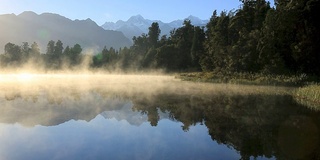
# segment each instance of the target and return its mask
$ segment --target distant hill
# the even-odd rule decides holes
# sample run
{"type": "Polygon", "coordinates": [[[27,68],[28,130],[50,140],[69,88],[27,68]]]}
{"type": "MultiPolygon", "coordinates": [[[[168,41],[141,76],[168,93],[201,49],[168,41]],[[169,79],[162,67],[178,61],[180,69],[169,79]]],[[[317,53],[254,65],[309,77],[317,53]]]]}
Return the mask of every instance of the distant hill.
{"type": "Polygon", "coordinates": [[[97,25],[95,22],[90,19],[82,20],[71,20],[65,17],[61,16],[57,14],[48,13],[44,13],[39,15],[33,12],[28,11],[17,15],[12,14],[0,15],[0,31],[1,35],[0,40],[0,53],[3,53],[4,45],[9,42],[20,45],[24,42],[29,42],[30,45],[34,42],[37,42],[41,48],[41,52],[45,52],[48,41],[52,40],[56,41],[61,40],[66,48],[67,45],[72,46],[77,43],[81,45],[83,49],[84,48],[91,48],[99,50],[105,46],[109,47],[113,47],[117,49],[121,47],[128,46],[132,44],[130,40],[124,36],[122,32],[116,31],[106,30],[97,25]]]}
{"type": "MultiPolygon", "coordinates": [[[[161,31],[161,35],[169,35],[171,30],[175,29],[173,28],[178,28],[182,26],[184,20],[176,20],[169,23],[165,23],[161,21],[157,20],[151,20],[145,19],[140,15],[130,17],[127,21],[124,21],[120,20],[115,23],[113,22],[107,22],[101,26],[103,28],[107,30],[109,30],[120,31],[124,33],[124,35],[130,39],[134,36],[139,36],[143,33],[147,34],[148,33],[148,29],[151,25],[154,22],[158,22],[161,31]]],[[[189,19],[192,23],[193,25],[198,26],[205,26],[208,22],[208,20],[202,20],[199,18],[194,16],[190,16],[185,19],[189,19]]]]}

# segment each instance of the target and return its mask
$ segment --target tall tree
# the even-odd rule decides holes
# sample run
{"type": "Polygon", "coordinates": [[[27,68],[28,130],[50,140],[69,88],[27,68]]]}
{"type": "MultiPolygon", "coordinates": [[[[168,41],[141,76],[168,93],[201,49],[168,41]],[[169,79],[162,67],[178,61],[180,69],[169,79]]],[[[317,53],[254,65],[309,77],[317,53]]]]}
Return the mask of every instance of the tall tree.
{"type": "Polygon", "coordinates": [[[35,65],[40,64],[41,61],[42,63],[42,58],[40,53],[40,49],[37,43],[35,42],[34,41],[31,45],[30,51],[29,54],[29,58],[34,64],[35,65]]]}
{"type": "Polygon", "coordinates": [[[259,52],[259,63],[261,66],[261,71],[265,73],[276,73],[283,72],[284,67],[283,65],[282,58],[277,50],[276,46],[277,44],[277,38],[274,32],[278,26],[275,22],[276,20],[276,14],[274,10],[270,10],[268,14],[267,15],[264,25],[261,32],[262,35],[259,41],[257,48],[259,52]]]}
{"type": "Polygon", "coordinates": [[[148,42],[148,38],[146,34],[142,34],[141,36],[135,37],[134,35],[133,40],[133,44],[131,48],[131,51],[135,53],[133,54],[136,54],[137,58],[140,59],[138,58],[143,57],[145,56],[147,51],[149,47],[148,42]]]}
{"type": "Polygon", "coordinates": [[[191,53],[191,57],[192,65],[197,71],[201,70],[200,62],[200,58],[203,56],[204,50],[204,45],[205,37],[204,28],[197,26],[198,27],[194,27],[194,33],[192,42],[191,53]]]}
{"type": "Polygon", "coordinates": [[[212,16],[209,23],[207,25],[207,32],[206,30],[207,38],[205,44],[207,54],[206,55],[207,57],[202,58],[201,62],[202,66],[202,68],[206,70],[209,69],[221,70],[225,70],[229,69],[228,65],[229,59],[228,46],[229,48],[228,28],[230,20],[229,15],[225,12],[221,12],[220,16],[217,16],[216,10],[212,16]]]}
{"type": "Polygon", "coordinates": [[[159,39],[159,34],[160,36],[161,31],[159,27],[159,24],[157,22],[153,22],[149,28],[148,37],[148,41],[151,47],[156,47],[159,39]]]}
{"type": "Polygon", "coordinates": [[[9,62],[14,62],[17,66],[20,61],[22,56],[22,55],[20,46],[14,44],[9,42],[9,43],[6,44],[4,48],[5,52],[4,55],[5,53],[6,61],[9,62]]]}
{"type": "Polygon", "coordinates": [[[31,49],[28,42],[23,42],[22,47],[21,45],[21,50],[22,54],[28,55],[31,49]]]}
{"type": "Polygon", "coordinates": [[[64,55],[66,56],[70,54],[70,47],[68,46],[67,45],[63,52],[63,56],[64,55]]]}
{"type": "Polygon", "coordinates": [[[70,47],[70,52],[69,56],[71,64],[72,65],[78,65],[80,63],[82,59],[80,58],[82,58],[81,55],[82,49],[80,45],[79,44],[75,44],[71,49],[70,47]]]}
{"type": "Polygon", "coordinates": [[[179,56],[178,61],[178,65],[181,70],[184,70],[189,68],[192,67],[191,49],[193,41],[194,31],[194,26],[192,25],[190,20],[186,19],[183,24],[183,26],[173,31],[171,36],[173,43],[175,43],[177,48],[179,52],[178,51],[179,56]]]}
{"type": "Polygon", "coordinates": [[[55,46],[55,42],[52,40],[50,40],[47,45],[47,47],[46,54],[51,55],[49,54],[54,54],[55,46]]]}
{"type": "Polygon", "coordinates": [[[29,56],[31,49],[28,42],[23,42],[21,48],[20,46],[21,50],[21,57],[22,61],[27,61],[30,55],[29,56]]]}
{"type": "Polygon", "coordinates": [[[237,39],[233,41],[231,52],[232,52],[232,61],[234,65],[232,68],[237,71],[243,71],[258,72],[261,68],[259,64],[259,51],[257,50],[257,46],[259,42],[261,35],[261,29],[265,20],[268,10],[271,9],[269,4],[264,0],[247,0],[243,2],[242,8],[235,14],[230,23],[231,23],[230,28],[233,34],[237,39]]]}
{"type": "Polygon", "coordinates": [[[213,55],[214,49],[215,48],[212,44],[214,43],[215,31],[214,29],[217,24],[218,19],[217,10],[213,11],[213,14],[210,19],[206,26],[207,29],[205,33],[206,34],[206,38],[204,43],[205,51],[203,55],[200,60],[200,64],[203,71],[211,71],[215,68],[213,55]]]}
{"type": "Polygon", "coordinates": [[[59,40],[55,43],[54,50],[54,54],[58,56],[60,56],[63,52],[63,43],[59,40]]]}
{"type": "Polygon", "coordinates": [[[31,51],[30,52],[32,56],[40,56],[40,49],[37,43],[35,41],[31,46],[31,51]]]}

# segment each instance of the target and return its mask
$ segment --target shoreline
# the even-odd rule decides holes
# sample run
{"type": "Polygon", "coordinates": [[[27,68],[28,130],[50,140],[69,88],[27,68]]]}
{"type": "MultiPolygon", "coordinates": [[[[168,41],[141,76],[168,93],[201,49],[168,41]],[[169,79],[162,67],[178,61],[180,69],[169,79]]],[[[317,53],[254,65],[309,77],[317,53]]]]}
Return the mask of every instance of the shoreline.
{"type": "Polygon", "coordinates": [[[296,102],[314,110],[320,111],[320,85],[318,82],[317,77],[309,77],[305,74],[297,75],[264,75],[260,73],[227,73],[215,72],[217,73],[211,72],[192,72],[188,73],[179,73],[174,77],[180,79],[183,81],[187,81],[209,83],[223,83],[245,85],[272,86],[277,86],[294,87],[293,93],[287,93],[294,98],[296,102]]]}

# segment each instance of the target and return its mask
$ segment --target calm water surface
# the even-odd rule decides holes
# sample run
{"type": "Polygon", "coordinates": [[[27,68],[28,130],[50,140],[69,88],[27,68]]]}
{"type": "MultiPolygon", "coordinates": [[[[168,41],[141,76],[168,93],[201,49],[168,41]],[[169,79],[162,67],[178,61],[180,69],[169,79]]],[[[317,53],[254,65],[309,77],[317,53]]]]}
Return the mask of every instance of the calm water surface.
{"type": "Polygon", "coordinates": [[[299,104],[288,94],[293,89],[278,87],[268,87],[182,82],[169,76],[121,75],[61,75],[1,75],[0,82],[0,160],[72,159],[196,159],[320,159],[320,113],[310,110],[299,104]]]}

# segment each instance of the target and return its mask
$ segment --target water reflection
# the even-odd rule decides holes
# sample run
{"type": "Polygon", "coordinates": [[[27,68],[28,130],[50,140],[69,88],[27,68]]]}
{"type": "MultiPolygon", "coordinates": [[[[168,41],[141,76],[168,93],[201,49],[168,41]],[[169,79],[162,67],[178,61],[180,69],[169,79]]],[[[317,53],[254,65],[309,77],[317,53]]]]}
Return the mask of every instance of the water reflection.
{"type": "Polygon", "coordinates": [[[68,83],[64,85],[55,82],[42,84],[22,84],[1,86],[0,97],[0,142],[0,157],[7,159],[123,159],[129,158],[134,159],[240,159],[260,158],[289,159],[320,159],[320,141],[319,137],[320,119],[320,113],[312,111],[296,103],[290,95],[286,94],[288,88],[203,84],[182,82],[165,77],[150,77],[144,81],[140,78],[132,78],[126,84],[117,79],[99,77],[102,79],[72,83],[68,83]]]}
{"type": "Polygon", "coordinates": [[[156,111],[157,108],[164,111],[169,111],[170,119],[183,122],[182,130],[188,131],[191,126],[204,123],[207,127],[211,138],[221,144],[233,147],[240,152],[242,159],[248,159],[253,156],[254,157],[264,156],[270,158],[275,157],[278,159],[310,159],[319,158],[320,154],[319,141],[320,114],[317,112],[313,112],[295,103],[291,96],[285,95],[220,95],[208,97],[204,97],[167,95],[158,95],[155,101],[147,103],[144,101],[135,103],[134,109],[139,110],[143,113],[147,113],[148,119],[152,125],[157,125],[159,117],[156,111]]]}

